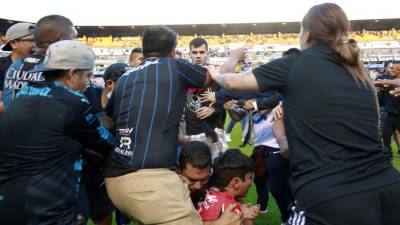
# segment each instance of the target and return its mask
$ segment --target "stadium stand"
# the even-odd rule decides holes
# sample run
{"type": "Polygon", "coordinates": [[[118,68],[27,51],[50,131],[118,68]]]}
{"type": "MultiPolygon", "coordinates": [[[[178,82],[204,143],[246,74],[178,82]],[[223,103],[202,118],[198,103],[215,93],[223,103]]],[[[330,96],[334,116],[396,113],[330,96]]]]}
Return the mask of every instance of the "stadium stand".
{"type": "MultiPolygon", "coordinates": [[[[225,60],[230,49],[240,46],[246,46],[248,53],[248,61],[252,62],[263,61],[265,62],[278,57],[289,48],[298,47],[300,24],[295,22],[287,23],[239,24],[171,25],[170,27],[179,33],[178,44],[177,49],[183,53],[183,57],[187,59],[189,51],[188,47],[190,40],[196,37],[202,37],[208,42],[210,49],[210,62],[213,64],[219,64],[225,60]]],[[[126,62],[129,56],[131,49],[141,46],[141,36],[144,26],[138,26],[125,27],[117,26],[111,27],[93,26],[77,26],[80,35],[79,40],[94,48],[97,58],[96,62],[98,68],[102,68],[114,62],[126,62]]],[[[384,20],[369,20],[351,21],[353,29],[351,37],[358,41],[362,52],[363,61],[368,62],[379,62],[389,60],[400,60],[400,19],[386,19],[384,20]]],[[[0,43],[4,41],[4,33],[7,28],[18,21],[13,21],[0,19],[0,43]]],[[[6,54],[0,52],[0,56],[6,54]]]]}

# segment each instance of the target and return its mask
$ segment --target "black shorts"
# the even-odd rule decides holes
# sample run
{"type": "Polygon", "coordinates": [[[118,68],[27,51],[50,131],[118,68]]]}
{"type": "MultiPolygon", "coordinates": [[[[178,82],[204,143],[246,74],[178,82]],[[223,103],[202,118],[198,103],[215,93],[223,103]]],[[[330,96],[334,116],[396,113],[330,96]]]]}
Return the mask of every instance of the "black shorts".
{"type": "Polygon", "coordinates": [[[297,211],[295,207],[292,207],[293,214],[289,220],[289,224],[294,225],[400,225],[400,215],[399,211],[400,207],[400,183],[396,183],[391,185],[385,186],[375,189],[338,198],[327,201],[311,207],[304,211],[297,211]]]}

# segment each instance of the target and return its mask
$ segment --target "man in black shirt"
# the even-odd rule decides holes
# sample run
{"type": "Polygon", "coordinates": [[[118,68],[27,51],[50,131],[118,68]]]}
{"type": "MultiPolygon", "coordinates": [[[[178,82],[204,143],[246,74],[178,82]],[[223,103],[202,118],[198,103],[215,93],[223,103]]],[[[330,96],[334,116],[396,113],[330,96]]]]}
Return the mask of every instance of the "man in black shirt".
{"type": "MultiPolygon", "coordinates": [[[[201,103],[201,95],[207,92],[215,92],[218,88],[216,86],[205,89],[203,88],[190,88],[187,92],[187,98],[184,113],[185,129],[186,139],[193,141],[196,140],[211,144],[212,159],[216,158],[220,153],[228,149],[228,147],[225,136],[225,133],[223,129],[226,115],[225,110],[219,106],[213,105],[209,102],[201,103]]],[[[190,51],[189,55],[193,63],[202,66],[206,66],[208,58],[208,43],[202,38],[195,38],[189,43],[190,51]]]]}
{"type": "Polygon", "coordinates": [[[12,26],[7,30],[6,35],[6,44],[2,48],[3,51],[11,51],[10,55],[0,58],[0,116],[3,110],[2,93],[4,85],[4,79],[6,72],[12,63],[18,59],[25,57],[32,52],[33,48],[33,33],[34,25],[30,23],[17,23],[12,26]]]}
{"type": "Polygon", "coordinates": [[[77,184],[77,176],[74,170],[74,163],[81,153],[84,146],[105,154],[110,150],[114,140],[113,136],[97,119],[92,110],[92,106],[81,92],[85,90],[88,78],[92,73],[95,56],[93,51],[87,46],[75,41],[61,41],[50,45],[46,55],[44,67],[34,72],[42,71],[45,79],[43,82],[30,83],[20,90],[16,97],[0,120],[0,126],[7,129],[0,129],[0,142],[2,146],[0,150],[0,224],[33,224],[61,224],[70,225],[76,223],[75,198],[75,192],[77,184]]]}
{"type": "MultiPolygon", "coordinates": [[[[380,126],[379,128],[380,136],[382,136],[384,127],[383,125],[386,118],[387,113],[385,109],[386,103],[386,98],[387,90],[384,88],[377,87],[377,92],[378,102],[380,114],[380,126]]],[[[385,66],[384,73],[378,75],[375,80],[382,80],[391,79],[391,77],[390,72],[391,74],[392,61],[389,61],[384,63],[385,66]]]]}
{"type": "Polygon", "coordinates": [[[185,89],[192,87],[204,87],[210,85],[210,79],[205,68],[180,60],[174,59],[177,34],[166,26],[153,26],[146,29],[143,36],[143,51],[145,58],[143,63],[120,78],[114,90],[107,108],[116,125],[116,143],[112,152],[107,159],[105,172],[107,192],[114,205],[130,218],[135,219],[144,224],[202,224],[201,219],[190,201],[189,192],[177,174],[173,172],[176,168],[179,123],[185,102],[185,89]]]}
{"type": "MultiPolygon", "coordinates": [[[[382,100],[379,102],[384,102],[384,108],[386,115],[383,121],[383,128],[382,137],[384,145],[388,151],[392,158],[393,154],[391,144],[392,136],[397,136],[396,130],[400,130],[400,99],[390,94],[388,88],[382,88],[382,92],[378,93],[378,97],[382,100]]],[[[400,70],[395,70],[396,65],[391,62],[387,64],[386,71],[389,73],[385,76],[381,76],[376,79],[400,79],[400,70]]]]}

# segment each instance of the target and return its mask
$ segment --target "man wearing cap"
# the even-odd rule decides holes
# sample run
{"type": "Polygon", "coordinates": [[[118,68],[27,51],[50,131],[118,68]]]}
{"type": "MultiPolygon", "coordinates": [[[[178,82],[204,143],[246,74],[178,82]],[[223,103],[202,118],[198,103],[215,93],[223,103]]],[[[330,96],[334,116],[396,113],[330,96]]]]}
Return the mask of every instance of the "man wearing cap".
{"type": "Polygon", "coordinates": [[[127,64],[123,63],[115,63],[106,68],[106,69],[104,73],[103,78],[105,82],[105,88],[102,94],[102,98],[101,103],[104,108],[106,107],[116,83],[121,76],[127,71],[128,71],[129,67],[127,64]]]}
{"type": "Polygon", "coordinates": [[[34,53],[24,58],[18,59],[10,66],[5,75],[3,94],[3,99],[5,110],[6,112],[8,106],[15,97],[19,90],[20,90],[30,81],[43,81],[42,72],[28,72],[31,70],[41,68],[43,65],[43,60],[47,47],[51,44],[60,40],[69,40],[77,38],[77,32],[72,23],[69,19],[58,15],[50,15],[42,18],[37,22],[34,31],[34,41],[37,48],[34,53]]]}
{"type": "Polygon", "coordinates": [[[3,104],[1,100],[1,97],[4,84],[4,77],[6,72],[12,63],[21,58],[25,57],[32,52],[33,48],[33,33],[34,25],[30,23],[17,23],[12,26],[7,30],[6,35],[6,42],[2,49],[4,51],[11,51],[11,54],[5,57],[0,57],[0,115],[3,110],[3,104]]]}
{"type": "Polygon", "coordinates": [[[36,82],[30,82],[19,91],[15,99],[9,106],[6,113],[0,119],[0,128],[0,173],[0,224],[51,224],[70,225],[76,223],[75,198],[75,190],[77,183],[77,175],[74,170],[74,162],[85,146],[104,154],[110,150],[114,140],[113,136],[96,117],[92,110],[92,106],[82,93],[85,89],[89,77],[92,73],[95,56],[92,50],[87,46],[76,41],[65,40],[51,44],[46,53],[43,67],[31,72],[43,72],[44,81],[36,82]],[[28,131],[30,135],[23,135],[28,131]]]}
{"type": "MultiPolygon", "coordinates": [[[[95,225],[112,225],[112,214],[115,208],[109,199],[104,184],[104,178],[102,174],[103,169],[102,158],[95,156],[98,154],[86,155],[87,162],[83,168],[82,175],[82,186],[85,186],[88,204],[88,210],[90,218],[95,225]]],[[[131,67],[124,63],[115,63],[106,68],[103,76],[105,83],[107,89],[111,89],[114,87],[114,83],[131,67]]],[[[108,100],[109,95],[101,93],[102,89],[99,87],[95,87],[92,85],[87,88],[84,94],[93,105],[95,111],[104,112],[102,104],[102,96],[108,100]],[[100,93],[96,92],[100,91],[100,93]]],[[[104,123],[106,127],[110,127],[106,124],[109,124],[108,117],[98,113],[96,115],[98,119],[104,123]]],[[[117,225],[121,216],[116,213],[117,225]]],[[[85,202],[87,200],[82,198],[77,201],[85,202]]],[[[84,203],[81,203],[80,208],[83,208],[84,203]]],[[[93,154],[93,151],[89,152],[93,154]]]]}

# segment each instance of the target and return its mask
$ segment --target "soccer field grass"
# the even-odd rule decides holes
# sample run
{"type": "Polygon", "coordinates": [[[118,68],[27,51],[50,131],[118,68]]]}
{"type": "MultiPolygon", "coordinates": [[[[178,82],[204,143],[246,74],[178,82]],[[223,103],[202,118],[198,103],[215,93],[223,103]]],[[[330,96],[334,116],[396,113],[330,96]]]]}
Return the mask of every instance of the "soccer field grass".
{"type": "MultiPolygon", "coordinates": [[[[270,193],[268,207],[268,214],[260,214],[256,220],[255,225],[279,225],[281,224],[279,211],[276,205],[275,200],[270,193]]],[[[241,127],[240,123],[237,123],[232,131],[231,136],[232,142],[229,143],[230,148],[239,148],[238,146],[241,144],[241,127]]],[[[257,199],[254,183],[250,189],[246,199],[244,201],[247,203],[251,203],[255,204],[257,199]]],[[[397,151],[394,151],[394,156],[393,163],[397,169],[400,169],[400,157],[397,153],[397,151]]],[[[248,155],[252,153],[253,146],[247,145],[246,147],[240,148],[242,152],[248,155]]],[[[392,145],[394,150],[398,150],[395,148],[395,144],[393,141],[392,145]]],[[[88,225],[94,225],[90,220],[88,225]]],[[[116,225],[115,220],[114,220],[112,225],[116,225]]],[[[133,224],[135,223],[130,223],[133,224]]]]}

